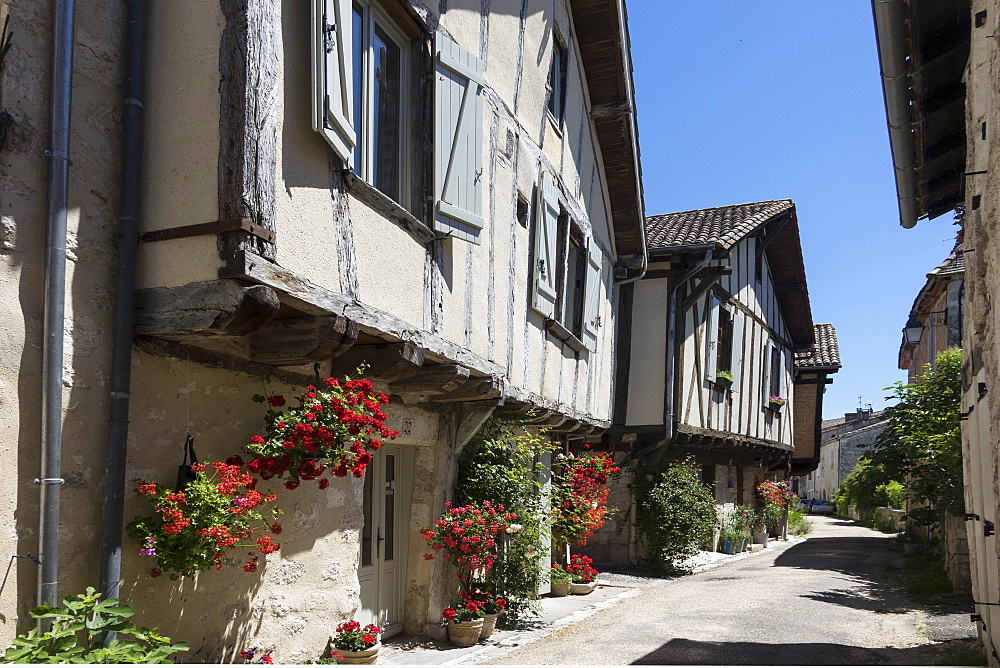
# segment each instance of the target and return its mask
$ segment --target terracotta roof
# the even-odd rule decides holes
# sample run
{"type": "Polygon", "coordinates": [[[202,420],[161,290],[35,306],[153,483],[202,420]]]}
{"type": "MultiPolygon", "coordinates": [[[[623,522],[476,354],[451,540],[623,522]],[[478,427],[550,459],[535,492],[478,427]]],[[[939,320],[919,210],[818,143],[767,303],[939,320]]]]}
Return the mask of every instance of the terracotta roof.
{"type": "Polygon", "coordinates": [[[780,200],[734,205],[650,216],[646,218],[646,229],[647,245],[649,249],[706,244],[713,243],[727,249],[768,220],[784,212],[795,209],[792,200],[780,200]]]}
{"type": "Polygon", "coordinates": [[[795,367],[800,368],[822,367],[829,368],[841,368],[838,341],[835,328],[832,324],[814,324],[815,344],[807,350],[795,352],[795,367]]]}

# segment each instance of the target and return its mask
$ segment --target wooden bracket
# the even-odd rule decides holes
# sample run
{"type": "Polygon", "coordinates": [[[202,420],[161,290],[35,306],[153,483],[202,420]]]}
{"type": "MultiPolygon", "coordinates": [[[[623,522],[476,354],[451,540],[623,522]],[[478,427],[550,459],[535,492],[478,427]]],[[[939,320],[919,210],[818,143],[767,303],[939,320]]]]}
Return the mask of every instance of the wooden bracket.
{"type": "Polygon", "coordinates": [[[324,361],[342,354],[352,347],[359,335],[358,324],[342,316],[316,316],[283,319],[273,321],[250,336],[250,357],[254,361],[277,365],[296,365],[324,361]]]}
{"type": "Polygon", "coordinates": [[[442,403],[447,402],[467,402],[499,399],[502,395],[500,381],[492,377],[471,379],[455,390],[448,393],[429,396],[429,401],[442,403]]]}
{"type": "Polygon", "coordinates": [[[364,376],[373,380],[396,382],[411,377],[421,369],[424,359],[424,349],[410,342],[362,345],[355,345],[342,354],[334,358],[331,371],[333,376],[353,375],[357,367],[363,364],[367,365],[364,376]]]}
{"type": "Polygon", "coordinates": [[[248,286],[236,280],[217,280],[167,288],[152,288],[137,291],[134,327],[136,333],[179,338],[192,338],[222,336],[245,336],[262,327],[272,320],[281,306],[276,292],[265,285],[248,286]]]}
{"type": "Polygon", "coordinates": [[[456,430],[455,440],[456,452],[460,452],[497,408],[499,404],[493,403],[485,404],[462,405],[459,409],[459,421],[456,430]]]}
{"type": "Polygon", "coordinates": [[[275,233],[247,218],[234,218],[203,223],[150,231],[139,236],[139,241],[147,243],[183,238],[238,231],[242,230],[269,243],[275,243],[276,237],[275,233]]]}

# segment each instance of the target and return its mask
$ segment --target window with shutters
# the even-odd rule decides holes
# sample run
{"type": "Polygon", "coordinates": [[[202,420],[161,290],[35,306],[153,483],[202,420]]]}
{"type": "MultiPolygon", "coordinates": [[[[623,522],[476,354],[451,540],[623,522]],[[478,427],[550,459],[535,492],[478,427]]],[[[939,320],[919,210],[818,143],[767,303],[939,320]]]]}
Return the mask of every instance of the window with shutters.
{"type": "Polygon", "coordinates": [[[561,203],[558,189],[552,176],[543,171],[538,192],[538,202],[534,225],[532,256],[534,263],[532,294],[532,307],[544,316],[546,328],[578,352],[583,349],[596,350],[602,323],[601,311],[605,292],[603,252],[592,236],[585,237],[581,228],[567,214],[561,203]]]}
{"type": "Polygon", "coordinates": [[[411,123],[407,98],[411,74],[408,61],[411,39],[379,6],[366,0],[315,0],[313,35],[313,72],[314,128],[321,132],[345,166],[390,198],[405,206],[407,197],[405,148],[408,144],[407,130],[411,123]]]}

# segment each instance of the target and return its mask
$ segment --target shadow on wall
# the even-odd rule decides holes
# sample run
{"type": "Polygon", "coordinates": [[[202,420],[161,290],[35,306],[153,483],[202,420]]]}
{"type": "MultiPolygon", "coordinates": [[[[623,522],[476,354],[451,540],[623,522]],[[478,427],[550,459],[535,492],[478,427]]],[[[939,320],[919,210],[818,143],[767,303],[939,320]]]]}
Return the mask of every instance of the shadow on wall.
{"type": "Polygon", "coordinates": [[[659,648],[634,661],[633,665],[854,665],[927,665],[928,653],[926,647],[872,649],[831,643],[804,643],[796,644],[782,643],[730,642],[705,642],[679,638],[667,642],[659,648]]]}

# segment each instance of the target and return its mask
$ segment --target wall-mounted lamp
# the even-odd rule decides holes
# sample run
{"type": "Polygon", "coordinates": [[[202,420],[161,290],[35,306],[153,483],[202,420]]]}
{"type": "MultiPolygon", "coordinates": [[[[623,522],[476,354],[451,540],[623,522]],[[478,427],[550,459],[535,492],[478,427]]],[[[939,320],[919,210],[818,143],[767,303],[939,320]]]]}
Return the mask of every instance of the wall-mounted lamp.
{"type": "Polygon", "coordinates": [[[758,457],[754,459],[752,463],[755,468],[762,468],[763,464],[763,460],[759,457],[758,457]]]}
{"type": "Polygon", "coordinates": [[[934,318],[930,318],[930,324],[934,326],[939,326],[947,323],[947,311],[934,311],[923,313],[912,313],[903,329],[904,339],[907,344],[916,345],[921,341],[923,330],[925,326],[917,316],[926,316],[943,315],[939,322],[935,322],[934,318]]]}

